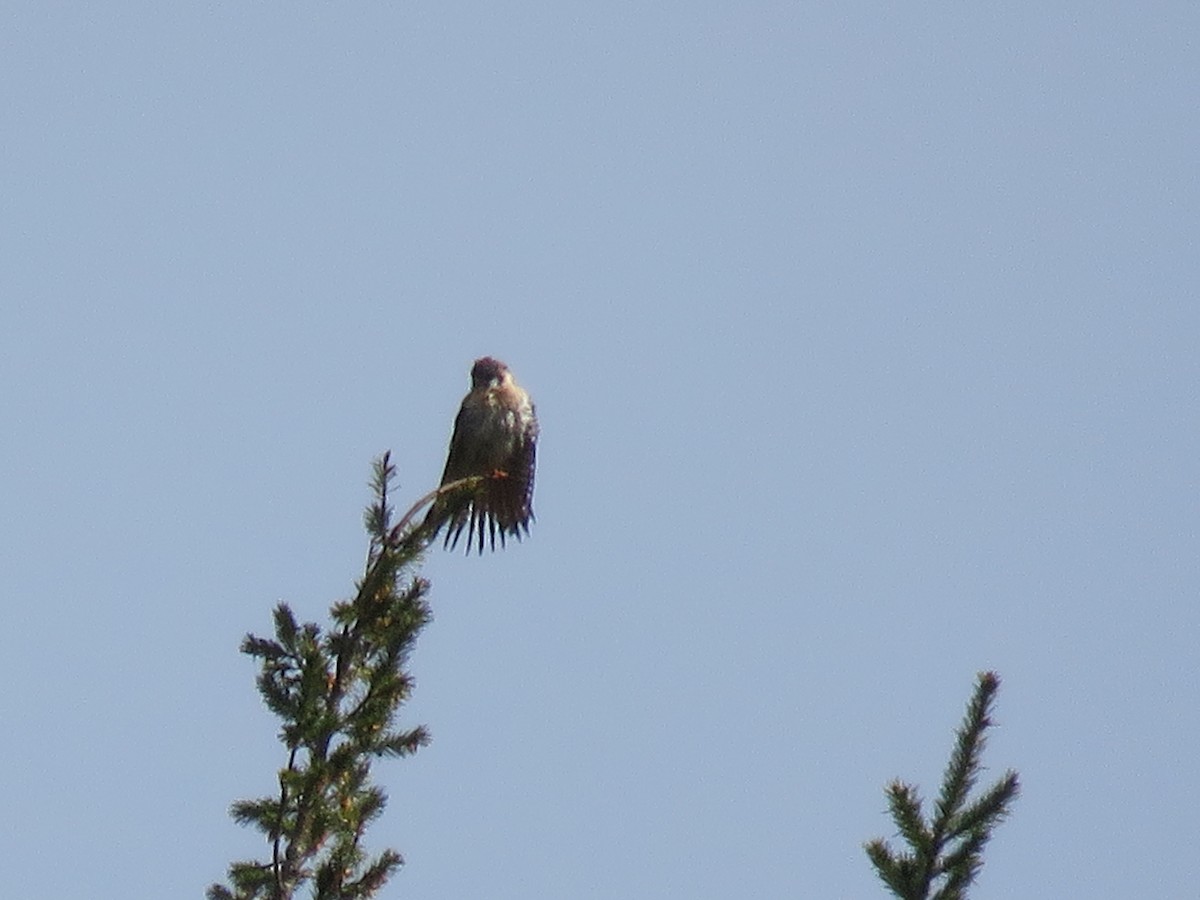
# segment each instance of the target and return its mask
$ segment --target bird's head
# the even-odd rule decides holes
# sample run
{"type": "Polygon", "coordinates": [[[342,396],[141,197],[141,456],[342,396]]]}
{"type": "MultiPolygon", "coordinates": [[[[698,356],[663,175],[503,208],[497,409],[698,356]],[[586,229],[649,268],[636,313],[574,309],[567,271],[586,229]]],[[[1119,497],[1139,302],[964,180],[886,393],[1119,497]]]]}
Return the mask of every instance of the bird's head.
{"type": "Polygon", "coordinates": [[[493,388],[497,387],[510,377],[508,367],[502,362],[491,357],[486,357],[476,360],[471,371],[472,389],[493,388]]]}

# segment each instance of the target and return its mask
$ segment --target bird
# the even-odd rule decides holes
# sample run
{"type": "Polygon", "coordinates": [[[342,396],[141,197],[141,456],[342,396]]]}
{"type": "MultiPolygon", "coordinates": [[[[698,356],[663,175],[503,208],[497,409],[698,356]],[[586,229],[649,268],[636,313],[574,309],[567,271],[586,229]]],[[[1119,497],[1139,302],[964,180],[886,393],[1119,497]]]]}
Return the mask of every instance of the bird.
{"type": "Polygon", "coordinates": [[[482,555],[486,528],[491,549],[495,551],[497,534],[503,548],[508,535],[520,540],[534,518],[532,506],[536,450],[539,428],[535,407],[528,393],[518,385],[508,365],[490,356],[476,359],[471,370],[471,389],[464,398],[456,418],[441,483],[443,487],[466,478],[482,476],[484,480],[471,491],[448,491],[436,497],[425,520],[431,543],[444,524],[447,528],[443,547],[454,550],[464,529],[467,534],[466,551],[469,555],[474,544],[482,555]]]}

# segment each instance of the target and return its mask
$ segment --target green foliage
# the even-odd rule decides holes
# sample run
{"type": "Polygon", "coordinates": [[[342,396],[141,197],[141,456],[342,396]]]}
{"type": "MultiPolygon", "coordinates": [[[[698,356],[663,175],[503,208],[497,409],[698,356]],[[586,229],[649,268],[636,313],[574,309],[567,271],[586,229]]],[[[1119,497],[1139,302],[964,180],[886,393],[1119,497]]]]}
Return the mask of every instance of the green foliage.
{"type": "Polygon", "coordinates": [[[907,852],[894,852],[882,838],[866,843],[865,850],[883,882],[899,900],[965,900],[967,891],[983,865],[982,852],[995,827],[1007,814],[1019,791],[1018,774],[1011,770],[972,802],[967,801],[980,771],[987,730],[992,725],[991,708],[1000,680],[994,672],[980,673],[977,686],[960,729],[931,818],[926,822],[917,788],[896,780],[887,787],[888,807],[900,835],[908,846],[907,852]]]}
{"type": "Polygon", "coordinates": [[[274,609],[274,639],[247,635],[240,649],[260,662],[257,686],[268,708],[282,720],[280,736],[287,750],[287,764],[279,771],[277,795],[234,802],[230,815],[240,824],[253,826],[263,833],[270,847],[270,859],[235,862],[229,867],[229,886],[211,885],[208,900],[290,900],[306,884],[316,900],[353,900],[374,896],[403,860],[390,848],[371,858],[361,846],[365,828],[385,810],[386,794],[371,781],[371,762],[378,757],[408,756],[429,741],[425,728],[397,729],[395,716],[412,691],[413,679],[404,669],[416,638],[432,616],[425,598],[429,583],[411,573],[432,535],[428,526],[408,527],[413,510],[394,528],[387,493],[395,473],[387,453],[374,463],[374,501],[364,516],[371,543],[366,568],[353,599],[333,604],[330,627],[298,623],[286,603],[274,609]]]}

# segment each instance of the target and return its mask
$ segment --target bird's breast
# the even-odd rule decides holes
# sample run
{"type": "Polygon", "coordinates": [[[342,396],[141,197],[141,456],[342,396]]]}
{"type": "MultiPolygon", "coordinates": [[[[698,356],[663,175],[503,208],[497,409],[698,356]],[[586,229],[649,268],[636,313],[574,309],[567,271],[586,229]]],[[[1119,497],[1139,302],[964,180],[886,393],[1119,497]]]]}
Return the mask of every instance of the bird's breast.
{"type": "Polygon", "coordinates": [[[477,401],[464,408],[464,418],[462,424],[470,438],[467,444],[473,454],[472,467],[480,469],[501,468],[519,450],[526,439],[529,431],[528,423],[532,416],[532,410],[526,398],[515,398],[494,389],[478,397],[477,401]]]}

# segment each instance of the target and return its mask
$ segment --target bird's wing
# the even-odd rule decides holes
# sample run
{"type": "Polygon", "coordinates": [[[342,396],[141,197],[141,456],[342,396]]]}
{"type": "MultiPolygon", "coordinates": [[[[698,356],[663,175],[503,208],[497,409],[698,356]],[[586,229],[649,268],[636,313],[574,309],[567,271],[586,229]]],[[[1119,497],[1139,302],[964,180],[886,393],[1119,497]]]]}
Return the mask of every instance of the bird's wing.
{"type": "Polygon", "coordinates": [[[444,484],[467,477],[472,474],[478,474],[471,471],[473,454],[470,447],[470,437],[477,430],[469,426],[471,420],[478,417],[478,413],[465,399],[456,417],[449,448],[446,465],[440,483],[444,484]]]}
{"type": "Polygon", "coordinates": [[[536,415],[531,404],[529,417],[523,435],[512,456],[506,472],[508,477],[502,485],[504,500],[500,521],[505,530],[519,537],[521,531],[528,533],[528,525],[533,518],[532,501],[536,464],[536,447],[539,431],[536,415]]]}

